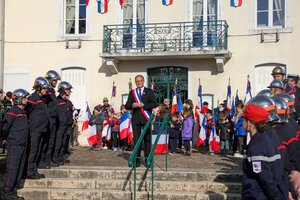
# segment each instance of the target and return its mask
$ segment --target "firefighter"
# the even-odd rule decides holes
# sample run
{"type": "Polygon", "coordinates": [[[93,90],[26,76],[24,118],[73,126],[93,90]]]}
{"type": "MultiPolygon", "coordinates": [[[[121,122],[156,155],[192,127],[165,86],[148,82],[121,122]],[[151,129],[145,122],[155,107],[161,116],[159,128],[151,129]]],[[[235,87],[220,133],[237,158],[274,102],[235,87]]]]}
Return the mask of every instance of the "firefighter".
{"type": "Polygon", "coordinates": [[[255,104],[248,103],[242,116],[244,119],[243,125],[246,131],[250,133],[251,139],[247,151],[247,157],[243,161],[243,180],[242,199],[258,199],[262,200],[267,199],[277,199],[283,200],[288,199],[288,181],[283,171],[283,161],[280,153],[277,149],[276,143],[270,138],[266,132],[266,123],[270,115],[265,109],[273,105],[267,105],[263,108],[255,104]]]}
{"type": "Polygon", "coordinates": [[[6,200],[20,200],[25,199],[17,196],[17,192],[16,187],[19,183],[22,176],[25,163],[26,155],[26,149],[29,135],[28,122],[27,116],[24,108],[27,102],[27,96],[30,96],[29,92],[23,89],[17,89],[12,93],[13,101],[13,106],[6,114],[4,119],[3,128],[3,139],[6,140],[7,146],[6,170],[4,177],[4,184],[1,196],[1,199],[6,200]]]}
{"type": "Polygon", "coordinates": [[[47,89],[47,95],[46,99],[47,107],[49,118],[48,130],[43,142],[43,150],[41,160],[41,164],[40,162],[39,168],[44,168],[49,170],[50,166],[57,167],[57,165],[53,164],[52,161],[53,152],[55,141],[56,130],[58,118],[57,104],[56,101],[56,93],[55,89],[59,80],[61,80],[60,76],[57,72],[53,70],[49,70],[46,74],[45,77],[49,82],[49,86],[47,89]]]}
{"type": "Polygon", "coordinates": [[[33,89],[36,91],[28,97],[28,101],[26,109],[28,113],[29,126],[30,134],[30,150],[28,160],[27,179],[35,179],[44,178],[44,175],[39,174],[37,170],[41,153],[42,147],[42,142],[47,132],[48,122],[48,116],[47,107],[46,103],[45,98],[49,84],[47,80],[43,77],[39,77],[35,79],[33,89]]]}
{"type": "Polygon", "coordinates": [[[58,94],[57,99],[58,115],[59,123],[56,135],[55,147],[54,151],[53,160],[53,164],[58,165],[63,165],[64,163],[64,157],[63,157],[66,138],[66,130],[69,123],[72,119],[72,113],[74,109],[72,104],[71,104],[69,99],[68,99],[71,93],[72,86],[69,82],[65,81],[62,81],[58,86],[58,90],[59,96],[58,94]]]}

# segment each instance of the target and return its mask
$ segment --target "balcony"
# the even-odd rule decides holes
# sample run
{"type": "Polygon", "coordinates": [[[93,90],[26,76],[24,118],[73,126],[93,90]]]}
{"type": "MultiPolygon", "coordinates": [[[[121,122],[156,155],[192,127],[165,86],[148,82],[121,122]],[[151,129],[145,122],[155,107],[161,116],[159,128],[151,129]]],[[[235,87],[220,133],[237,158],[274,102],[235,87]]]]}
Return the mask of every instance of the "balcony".
{"type": "Polygon", "coordinates": [[[217,67],[218,71],[222,72],[223,70],[224,62],[231,57],[231,53],[228,50],[228,26],[225,20],[209,22],[188,22],[166,23],[149,23],[142,25],[104,25],[103,48],[100,57],[104,58],[106,62],[104,62],[111,70],[113,73],[117,73],[117,64],[119,60],[130,60],[161,59],[174,58],[176,55],[176,59],[187,58],[199,58],[211,58],[216,59],[217,67]]]}

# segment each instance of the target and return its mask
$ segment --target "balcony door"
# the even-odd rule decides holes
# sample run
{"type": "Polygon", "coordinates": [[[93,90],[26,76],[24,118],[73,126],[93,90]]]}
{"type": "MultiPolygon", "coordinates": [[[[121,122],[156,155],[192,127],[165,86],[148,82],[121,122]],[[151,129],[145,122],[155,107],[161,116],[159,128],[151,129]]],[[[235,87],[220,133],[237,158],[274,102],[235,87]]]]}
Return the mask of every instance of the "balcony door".
{"type": "Polygon", "coordinates": [[[172,100],[172,97],[174,93],[174,87],[176,79],[177,79],[177,94],[179,98],[181,98],[182,102],[184,102],[188,97],[188,69],[186,68],[180,67],[168,66],[166,67],[160,67],[148,69],[147,74],[148,72],[148,84],[149,88],[152,82],[153,81],[155,85],[154,91],[156,99],[158,103],[162,103],[165,98],[172,100]]]}
{"type": "Polygon", "coordinates": [[[218,0],[193,0],[193,14],[192,18],[193,22],[193,46],[198,47],[204,46],[203,47],[215,46],[217,42],[217,31],[218,9],[218,0]]]}
{"type": "Polygon", "coordinates": [[[124,0],[123,7],[122,5],[123,13],[123,23],[124,27],[123,32],[123,48],[131,49],[134,48],[143,48],[145,45],[145,0],[124,0]]]}

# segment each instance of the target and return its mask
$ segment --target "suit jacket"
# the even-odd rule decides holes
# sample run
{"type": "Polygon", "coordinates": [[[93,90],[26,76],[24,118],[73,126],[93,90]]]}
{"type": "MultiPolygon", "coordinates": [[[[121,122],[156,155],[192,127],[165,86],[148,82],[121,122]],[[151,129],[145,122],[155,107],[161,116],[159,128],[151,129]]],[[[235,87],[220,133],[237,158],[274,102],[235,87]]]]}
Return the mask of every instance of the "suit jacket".
{"type": "MultiPolygon", "coordinates": [[[[132,107],[133,103],[137,103],[134,98],[133,95],[133,91],[130,91],[129,96],[125,105],[125,109],[128,110],[132,110],[132,122],[133,124],[137,124],[141,123],[142,124],[146,124],[147,121],[143,115],[140,109],[141,108],[134,108],[132,107]]],[[[152,109],[158,106],[155,98],[153,90],[145,87],[141,98],[144,105],[144,110],[149,111],[147,112],[152,113],[152,109]]]]}

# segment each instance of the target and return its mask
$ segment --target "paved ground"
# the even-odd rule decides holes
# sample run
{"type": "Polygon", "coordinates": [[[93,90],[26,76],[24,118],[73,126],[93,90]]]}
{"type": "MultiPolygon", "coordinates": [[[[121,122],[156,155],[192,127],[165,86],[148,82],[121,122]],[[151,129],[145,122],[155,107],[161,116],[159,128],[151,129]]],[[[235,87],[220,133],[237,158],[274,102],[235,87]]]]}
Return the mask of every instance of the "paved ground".
{"type": "MultiPolygon", "coordinates": [[[[190,157],[179,154],[168,155],[169,167],[170,168],[192,169],[197,170],[205,169],[220,170],[241,170],[241,163],[242,159],[231,156],[226,156],[214,155],[212,156],[198,152],[199,151],[194,151],[190,157]]],[[[112,150],[90,151],[86,148],[82,147],[74,147],[70,149],[72,153],[68,159],[72,162],[63,167],[72,166],[101,166],[105,167],[109,166],[116,167],[127,167],[127,162],[131,153],[130,151],[126,151],[120,152],[121,151],[113,152],[112,150]]],[[[165,167],[166,155],[155,155],[155,161],[156,167],[165,167]]],[[[5,155],[0,154],[0,173],[2,174],[5,168],[5,155]]]]}

